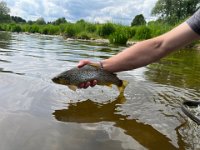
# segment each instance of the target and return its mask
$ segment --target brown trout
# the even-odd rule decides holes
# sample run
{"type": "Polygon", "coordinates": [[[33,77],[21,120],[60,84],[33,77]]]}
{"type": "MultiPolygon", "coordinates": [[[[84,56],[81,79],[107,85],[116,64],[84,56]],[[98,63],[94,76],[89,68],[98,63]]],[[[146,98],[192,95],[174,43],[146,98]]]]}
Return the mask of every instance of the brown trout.
{"type": "Polygon", "coordinates": [[[112,84],[116,85],[119,89],[119,91],[120,91],[125,88],[126,84],[126,82],[119,79],[116,74],[106,71],[102,69],[99,66],[91,64],[89,65],[85,65],[85,66],[81,68],[77,68],[77,67],[71,69],[63,72],[58,75],[52,79],[53,82],[59,84],[65,85],[69,87],[70,89],[75,90],[76,90],[79,85],[84,82],[92,81],[93,80],[97,80],[97,85],[102,85],[111,86],[112,84]]]}

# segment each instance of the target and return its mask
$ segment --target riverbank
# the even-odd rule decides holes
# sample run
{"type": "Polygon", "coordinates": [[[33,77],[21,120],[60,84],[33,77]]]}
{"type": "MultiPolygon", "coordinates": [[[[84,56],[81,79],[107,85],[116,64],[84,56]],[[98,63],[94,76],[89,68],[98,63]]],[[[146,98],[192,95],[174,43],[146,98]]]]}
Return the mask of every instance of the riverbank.
{"type": "MultiPolygon", "coordinates": [[[[112,44],[116,45],[129,46],[134,44],[140,41],[152,38],[160,35],[172,29],[174,27],[169,25],[157,22],[150,23],[145,26],[125,26],[117,24],[110,23],[100,24],[89,23],[84,21],[80,21],[76,23],[66,23],[57,25],[49,24],[42,25],[36,24],[18,24],[12,23],[8,24],[4,23],[5,24],[0,24],[0,31],[4,31],[21,33],[32,34],[37,34],[53,36],[62,36],[64,39],[69,40],[76,40],[89,42],[93,42],[103,44],[112,44]]],[[[199,42],[195,42],[191,44],[186,46],[186,48],[194,48],[200,50],[200,44],[199,42]]]]}
{"type": "MultiPolygon", "coordinates": [[[[79,41],[88,42],[93,42],[99,44],[107,44],[105,45],[111,44],[109,40],[110,39],[80,39],[68,38],[64,38],[68,41],[77,41],[75,40],[79,41]]],[[[128,42],[124,45],[129,46],[130,46],[135,44],[139,41],[126,41],[128,42]]]]}
{"type": "Polygon", "coordinates": [[[126,26],[118,24],[110,23],[101,24],[85,22],[84,20],[73,23],[65,23],[57,25],[51,24],[46,24],[42,25],[38,24],[29,24],[25,23],[19,24],[15,23],[5,24],[7,23],[0,24],[0,31],[20,32],[33,33],[38,33],[48,35],[61,35],[65,37],[63,38],[81,39],[86,40],[91,40],[95,39],[97,43],[98,42],[101,42],[108,43],[107,41],[109,40],[109,43],[113,44],[118,45],[126,45],[126,43],[131,44],[129,41],[139,41],[151,38],[159,35],[164,33],[168,31],[173,27],[171,26],[166,24],[160,23],[153,23],[145,25],[137,26],[126,26]],[[105,40],[99,40],[97,39],[107,39],[105,40]]]}
{"type": "MultiPolygon", "coordinates": [[[[91,42],[99,44],[103,44],[107,45],[111,44],[109,40],[110,39],[100,38],[96,38],[98,39],[93,38],[87,39],[77,38],[73,37],[75,38],[66,38],[68,37],[61,35],[63,34],[59,35],[48,35],[37,33],[33,33],[36,34],[46,36],[50,36],[61,37],[65,39],[67,41],[78,41],[87,42],[91,42]]],[[[183,47],[183,48],[188,49],[188,48],[191,49],[195,49],[199,51],[200,51],[200,42],[196,41],[197,42],[194,42],[183,47]]],[[[132,40],[128,40],[124,46],[128,46],[127,47],[135,44],[141,41],[143,40],[138,41],[134,40],[136,41],[132,40]]],[[[27,32],[26,32],[25,34],[32,34],[27,32]]]]}
{"type": "MultiPolygon", "coordinates": [[[[66,38],[68,37],[61,35],[63,34],[57,35],[49,35],[38,33],[22,32],[18,32],[21,34],[26,34],[30,35],[28,34],[32,35],[31,34],[35,35],[44,36],[58,37],[62,38],[67,41],[77,41],[86,42],[90,42],[98,44],[103,44],[108,45],[113,43],[110,43],[109,39],[101,38],[95,38],[97,39],[93,38],[87,39],[72,37],[74,38],[66,38]]],[[[191,49],[195,49],[200,51],[200,42],[196,41],[198,42],[195,42],[191,44],[187,45],[184,47],[182,48],[191,49]]],[[[124,46],[128,46],[127,47],[135,44],[143,40],[128,40],[124,46]]],[[[0,31],[1,32],[7,32],[11,33],[13,32],[7,31],[0,31]]]]}

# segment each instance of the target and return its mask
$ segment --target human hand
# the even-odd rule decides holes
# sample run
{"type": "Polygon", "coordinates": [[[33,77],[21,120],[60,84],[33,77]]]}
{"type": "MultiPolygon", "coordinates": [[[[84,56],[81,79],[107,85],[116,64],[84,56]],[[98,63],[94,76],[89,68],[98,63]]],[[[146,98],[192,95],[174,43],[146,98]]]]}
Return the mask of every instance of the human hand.
{"type": "MultiPolygon", "coordinates": [[[[97,80],[94,80],[86,82],[80,84],[79,87],[80,88],[85,88],[85,89],[89,87],[89,86],[93,87],[97,84],[97,80]]],[[[88,64],[95,64],[95,63],[88,60],[83,60],[79,61],[79,62],[77,66],[79,68],[80,68],[88,64]]]]}

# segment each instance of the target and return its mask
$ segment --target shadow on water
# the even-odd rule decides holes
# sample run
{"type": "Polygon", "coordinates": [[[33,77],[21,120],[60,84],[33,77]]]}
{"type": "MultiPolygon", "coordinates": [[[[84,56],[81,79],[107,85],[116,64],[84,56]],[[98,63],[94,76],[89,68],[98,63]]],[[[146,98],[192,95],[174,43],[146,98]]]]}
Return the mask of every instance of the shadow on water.
{"type": "MultiPolygon", "coordinates": [[[[150,125],[138,122],[137,121],[136,119],[130,119],[129,120],[128,115],[123,115],[119,113],[121,112],[117,110],[118,107],[126,101],[124,94],[120,94],[115,101],[105,104],[101,104],[88,99],[88,100],[81,102],[73,103],[69,104],[68,109],[56,110],[53,114],[53,115],[57,120],[62,122],[89,123],[96,123],[105,121],[110,122],[114,122],[114,126],[118,127],[124,130],[125,134],[129,135],[140,143],[140,144],[149,149],[155,150],[156,149],[165,149],[167,150],[180,149],[176,147],[171,143],[171,140],[164,135],[159,132],[151,126],[150,125]]],[[[181,139],[180,137],[179,139],[179,143],[184,143],[181,139]]]]}

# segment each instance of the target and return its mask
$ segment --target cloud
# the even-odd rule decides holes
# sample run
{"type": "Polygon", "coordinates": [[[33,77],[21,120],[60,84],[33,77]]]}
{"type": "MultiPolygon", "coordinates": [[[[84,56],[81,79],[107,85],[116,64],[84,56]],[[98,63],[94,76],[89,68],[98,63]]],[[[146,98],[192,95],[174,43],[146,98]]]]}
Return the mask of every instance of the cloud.
{"type": "Polygon", "coordinates": [[[149,20],[151,19],[150,13],[157,0],[16,0],[3,0],[7,2],[8,6],[11,10],[11,15],[19,16],[27,20],[35,20],[40,17],[43,17],[47,21],[52,21],[56,19],[61,17],[65,17],[67,21],[75,22],[78,20],[83,19],[92,22],[100,22],[100,23],[104,22],[109,21],[126,24],[130,24],[130,23],[135,16],[139,14],[143,14],[146,19],[149,20]]]}

